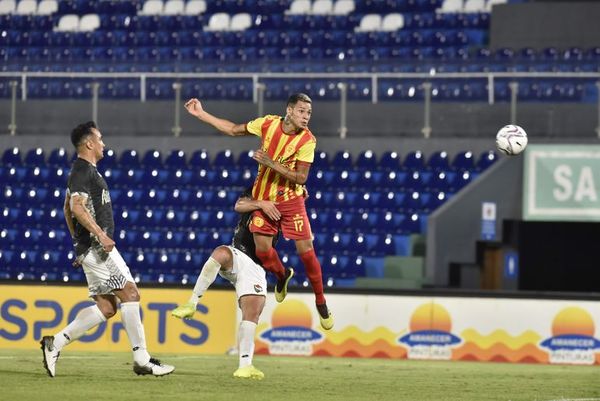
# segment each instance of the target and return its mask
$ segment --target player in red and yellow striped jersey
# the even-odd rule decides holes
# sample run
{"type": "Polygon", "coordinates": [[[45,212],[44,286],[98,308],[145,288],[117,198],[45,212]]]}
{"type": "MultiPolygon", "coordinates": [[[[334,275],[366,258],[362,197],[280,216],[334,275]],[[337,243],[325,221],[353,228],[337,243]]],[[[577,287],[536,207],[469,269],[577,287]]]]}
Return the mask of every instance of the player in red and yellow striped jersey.
{"type": "Polygon", "coordinates": [[[259,164],[258,174],[252,190],[253,198],[257,200],[267,200],[275,202],[280,218],[273,218],[260,210],[254,212],[250,227],[256,247],[256,255],[261,261],[264,268],[274,273],[279,278],[275,289],[276,301],[281,302],[286,297],[288,283],[293,274],[293,270],[284,268],[272,244],[273,237],[280,229],[285,237],[295,241],[297,251],[302,262],[316,297],[316,304],[322,327],[326,329],[333,327],[333,317],[328,309],[324,295],[321,267],[314,250],[310,225],[304,202],[306,195],[305,185],[313,159],[317,140],[307,127],[312,113],[312,100],[305,94],[299,93],[293,95],[288,99],[285,117],[270,115],[255,119],[245,124],[238,124],[217,117],[205,111],[198,99],[191,99],[184,105],[188,112],[202,121],[211,125],[224,134],[231,136],[255,135],[261,137],[261,148],[255,152],[253,157],[259,164]]]}

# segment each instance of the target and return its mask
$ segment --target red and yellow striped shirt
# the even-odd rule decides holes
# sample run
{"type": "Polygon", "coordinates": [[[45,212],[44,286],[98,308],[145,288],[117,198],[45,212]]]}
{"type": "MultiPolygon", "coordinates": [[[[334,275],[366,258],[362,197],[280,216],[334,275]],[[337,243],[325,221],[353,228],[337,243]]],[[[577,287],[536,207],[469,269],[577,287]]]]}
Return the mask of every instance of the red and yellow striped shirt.
{"type": "MultiPolygon", "coordinates": [[[[313,163],[316,144],[316,139],[309,129],[304,129],[300,133],[286,134],[282,131],[283,123],[283,118],[275,115],[268,115],[249,122],[245,125],[248,132],[261,138],[262,144],[261,148],[275,161],[294,171],[298,161],[309,163],[313,163]]],[[[258,174],[253,187],[252,194],[253,198],[258,200],[283,201],[302,196],[304,192],[304,185],[292,183],[272,169],[259,164],[258,174]]]]}

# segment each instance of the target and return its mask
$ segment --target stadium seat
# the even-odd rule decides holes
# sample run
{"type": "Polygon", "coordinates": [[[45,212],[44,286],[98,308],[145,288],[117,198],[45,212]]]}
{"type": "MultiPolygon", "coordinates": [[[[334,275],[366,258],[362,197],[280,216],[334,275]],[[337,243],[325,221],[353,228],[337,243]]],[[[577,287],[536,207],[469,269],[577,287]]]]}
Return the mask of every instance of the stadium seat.
{"type": "Polygon", "coordinates": [[[181,150],[172,150],[166,158],[164,164],[166,168],[171,169],[184,169],[187,167],[186,156],[185,151],[181,150]]]}
{"type": "Polygon", "coordinates": [[[467,170],[470,171],[475,168],[475,161],[473,153],[470,151],[464,151],[457,153],[452,161],[451,165],[454,170],[459,171],[467,170]]]}
{"type": "Polygon", "coordinates": [[[401,167],[401,161],[398,152],[394,151],[387,151],[382,154],[378,165],[380,169],[388,171],[399,171],[401,167]]]}
{"type": "Polygon", "coordinates": [[[15,147],[14,148],[10,148],[5,150],[2,157],[2,165],[7,166],[18,166],[22,165],[21,153],[19,149],[20,148],[15,147]]]}
{"type": "Polygon", "coordinates": [[[156,150],[148,150],[144,155],[141,161],[141,165],[148,169],[149,168],[156,168],[154,169],[162,168],[163,166],[161,153],[156,150]]]}
{"type": "Polygon", "coordinates": [[[194,169],[206,169],[210,167],[210,161],[209,156],[207,150],[201,149],[193,152],[189,161],[189,166],[194,169]]]}
{"type": "Polygon", "coordinates": [[[423,153],[420,151],[412,151],[407,154],[404,160],[403,165],[404,168],[410,170],[423,170],[425,167],[425,160],[423,153]]]}
{"type": "Polygon", "coordinates": [[[497,156],[495,152],[493,151],[484,151],[479,157],[477,161],[476,168],[477,171],[482,171],[486,169],[490,166],[497,160],[497,156]]]}
{"type": "Polygon", "coordinates": [[[449,163],[449,157],[447,151],[437,151],[432,153],[427,163],[427,167],[435,171],[448,171],[450,168],[449,163]]]}
{"type": "Polygon", "coordinates": [[[337,170],[349,170],[353,169],[353,162],[351,154],[347,151],[338,151],[334,156],[331,162],[331,167],[337,170]]]}
{"type": "Polygon", "coordinates": [[[356,166],[358,169],[369,170],[375,170],[378,165],[376,156],[373,151],[367,150],[360,153],[357,158],[356,162],[356,166]]]}
{"type": "Polygon", "coordinates": [[[125,168],[139,168],[141,164],[140,163],[138,152],[135,150],[124,150],[120,157],[119,162],[120,167],[125,168]]]}
{"type": "Polygon", "coordinates": [[[236,164],[234,158],[233,152],[228,149],[219,152],[216,154],[212,164],[215,167],[220,169],[224,168],[226,169],[230,169],[234,168],[236,164]]]}

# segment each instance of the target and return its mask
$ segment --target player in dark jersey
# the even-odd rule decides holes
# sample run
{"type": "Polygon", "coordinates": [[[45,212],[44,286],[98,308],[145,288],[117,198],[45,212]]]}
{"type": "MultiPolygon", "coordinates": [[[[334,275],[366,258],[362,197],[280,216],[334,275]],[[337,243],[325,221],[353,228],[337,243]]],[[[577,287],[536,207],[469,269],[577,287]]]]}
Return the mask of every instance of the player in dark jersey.
{"type": "Polygon", "coordinates": [[[122,321],[133,349],[133,371],[139,375],[151,374],[155,376],[167,375],[174,371],[174,367],[164,364],[149,355],[147,350],[144,330],[140,316],[140,294],[128,267],[116,248],[113,238],[114,228],[112,205],[107,183],[97,169],[96,165],[103,157],[104,145],[101,134],[95,123],[91,121],[77,126],[71,133],[71,141],[76,149],[78,158],[74,162],[69,176],[64,208],[66,222],[74,243],[77,256],[74,266],[82,265],[88,283],[89,295],[95,300],[95,304],[80,311],[74,320],[54,336],[44,336],[41,341],[45,368],[51,377],[55,377],[57,360],[63,347],[82,336],[87,331],[113,317],[117,310],[117,297],[121,302],[122,321]]]}
{"type": "MultiPolygon", "coordinates": [[[[282,217],[274,202],[253,200],[248,189],[236,202],[235,210],[242,214],[238,223],[231,246],[222,245],[215,248],[203,267],[198,278],[189,301],[173,310],[172,315],[178,318],[192,318],[196,310],[199,298],[203,295],[219,274],[235,286],[239,306],[242,312],[242,320],[239,327],[238,341],[239,359],[239,368],[233,373],[233,377],[259,379],[264,378],[264,374],[252,365],[255,333],[258,321],[264,307],[267,290],[266,274],[260,263],[255,251],[253,236],[249,229],[252,212],[259,209],[275,221],[282,217]]],[[[289,277],[294,276],[292,268],[289,277]]],[[[278,237],[274,236],[274,243],[278,237]]]]}

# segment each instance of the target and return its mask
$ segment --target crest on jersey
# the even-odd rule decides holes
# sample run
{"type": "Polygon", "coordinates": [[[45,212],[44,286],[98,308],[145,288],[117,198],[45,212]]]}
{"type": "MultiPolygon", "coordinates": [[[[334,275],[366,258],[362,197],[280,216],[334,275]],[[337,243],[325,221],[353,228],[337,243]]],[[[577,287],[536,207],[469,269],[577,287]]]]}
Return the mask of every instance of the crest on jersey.
{"type": "Polygon", "coordinates": [[[261,227],[264,225],[264,221],[261,217],[255,216],[253,219],[253,223],[255,226],[260,228],[261,227]]]}
{"type": "Polygon", "coordinates": [[[261,293],[263,291],[262,287],[258,284],[254,284],[254,289],[256,293],[261,293]]]}

